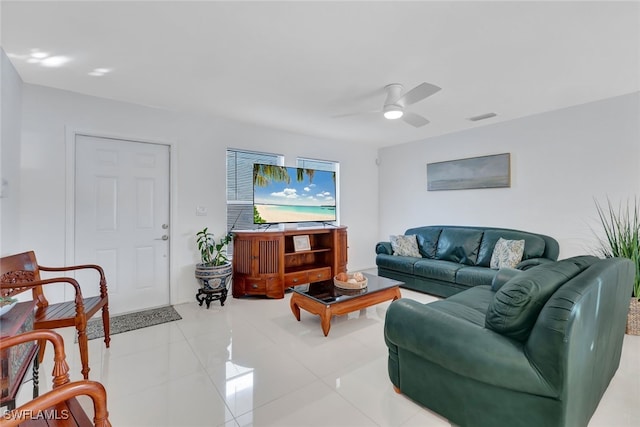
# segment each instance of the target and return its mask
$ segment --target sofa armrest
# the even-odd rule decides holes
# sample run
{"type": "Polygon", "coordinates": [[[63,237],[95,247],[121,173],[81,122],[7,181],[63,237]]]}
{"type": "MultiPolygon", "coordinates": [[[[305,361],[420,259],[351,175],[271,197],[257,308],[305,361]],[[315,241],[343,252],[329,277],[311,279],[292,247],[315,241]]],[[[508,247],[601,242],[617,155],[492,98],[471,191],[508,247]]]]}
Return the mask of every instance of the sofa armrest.
{"type": "Polygon", "coordinates": [[[519,274],[522,271],[517,269],[511,268],[501,268],[493,278],[491,285],[491,290],[496,293],[507,281],[519,274]]]}
{"type": "Polygon", "coordinates": [[[533,258],[522,261],[515,266],[516,269],[521,270],[526,270],[542,264],[549,263],[555,261],[545,258],[533,258]]]}
{"type": "MultiPolygon", "coordinates": [[[[553,389],[530,363],[526,355],[522,344],[453,314],[437,309],[439,302],[423,304],[413,300],[403,298],[393,302],[387,310],[384,331],[387,345],[398,353],[399,363],[402,364],[402,353],[406,351],[457,374],[488,384],[512,390],[544,396],[557,397],[559,392],[553,389]]],[[[469,309],[460,304],[461,312],[469,309]]],[[[452,303],[445,300],[440,302],[452,303]]]]}
{"type": "Polygon", "coordinates": [[[382,254],[393,255],[393,250],[390,242],[378,242],[375,249],[376,250],[376,254],[382,254]]]}

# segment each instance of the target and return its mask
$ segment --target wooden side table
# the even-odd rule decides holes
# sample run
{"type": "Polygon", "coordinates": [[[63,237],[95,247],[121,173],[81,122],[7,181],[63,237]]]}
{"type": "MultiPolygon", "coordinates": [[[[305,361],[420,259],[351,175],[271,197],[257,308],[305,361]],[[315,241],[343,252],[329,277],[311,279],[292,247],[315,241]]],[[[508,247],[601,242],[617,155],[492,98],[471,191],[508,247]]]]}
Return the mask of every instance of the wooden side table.
{"type": "Polygon", "coordinates": [[[16,396],[25,376],[29,366],[33,363],[33,398],[37,397],[39,393],[38,368],[38,344],[34,341],[28,342],[9,348],[2,347],[2,338],[13,336],[25,332],[33,330],[35,301],[26,301],[18,304],[7,313],[0,317],[0,406],[7,406],[9,410],[14,409],[16,396]]]}

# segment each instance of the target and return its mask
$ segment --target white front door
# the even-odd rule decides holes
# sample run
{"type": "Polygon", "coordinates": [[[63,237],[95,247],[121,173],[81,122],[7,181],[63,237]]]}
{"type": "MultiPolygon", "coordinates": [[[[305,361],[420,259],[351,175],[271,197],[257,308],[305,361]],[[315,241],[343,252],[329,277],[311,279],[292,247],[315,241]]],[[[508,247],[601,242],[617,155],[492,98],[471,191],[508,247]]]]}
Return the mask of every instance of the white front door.
{"type": "MultiPolygon", "coordinates": [[[[108,288],[111,314],[130,312],[169,304],[169,146],[156,144],[80,135],[75,135],[75,264],[95,263],[104,267],[108,288]]],[[[97,288],[89,289],[84,283],[91,279],[77,274],[84,296],[98,295],[97,288]]]]}

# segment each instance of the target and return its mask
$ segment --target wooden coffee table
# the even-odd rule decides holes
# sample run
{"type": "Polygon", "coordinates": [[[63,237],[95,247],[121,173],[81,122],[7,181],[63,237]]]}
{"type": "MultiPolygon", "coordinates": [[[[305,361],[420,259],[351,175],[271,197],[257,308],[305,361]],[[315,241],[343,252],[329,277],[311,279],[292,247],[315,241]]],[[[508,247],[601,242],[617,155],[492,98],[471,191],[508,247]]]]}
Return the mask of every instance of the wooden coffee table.
{"type": "Polygon", "coordinates": [[[368,280],[368,286],[360,290],[348,290],[335,287],[332,280],[319,282],[293,287],[293,293],[290,300],[290,307],[296,319],[300,321],[300,308],[310,313],[319,315],[321,319],[321,325],[324,335],[328,335],[330,328],[330,322],[333,315],[342,315],[369,307],[382,302],[401,298],[399,287],[403,282],[364,273],[368,280]]]}

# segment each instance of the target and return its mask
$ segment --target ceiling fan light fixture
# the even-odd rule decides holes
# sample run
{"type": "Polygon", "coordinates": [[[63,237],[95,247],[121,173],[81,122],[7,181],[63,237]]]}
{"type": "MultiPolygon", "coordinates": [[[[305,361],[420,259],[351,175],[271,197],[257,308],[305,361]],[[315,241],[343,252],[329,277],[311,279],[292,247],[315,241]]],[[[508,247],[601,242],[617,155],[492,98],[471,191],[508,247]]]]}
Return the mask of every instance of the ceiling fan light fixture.
{"type": "Polygon", "coordinates": [[[398,119],[402,117],[404,113],[402,107],[398,105],[394,104],[390,104],[392,105],[385,105],[384,108],[384,116],[386,119],[393,120],[398,119]]]}

